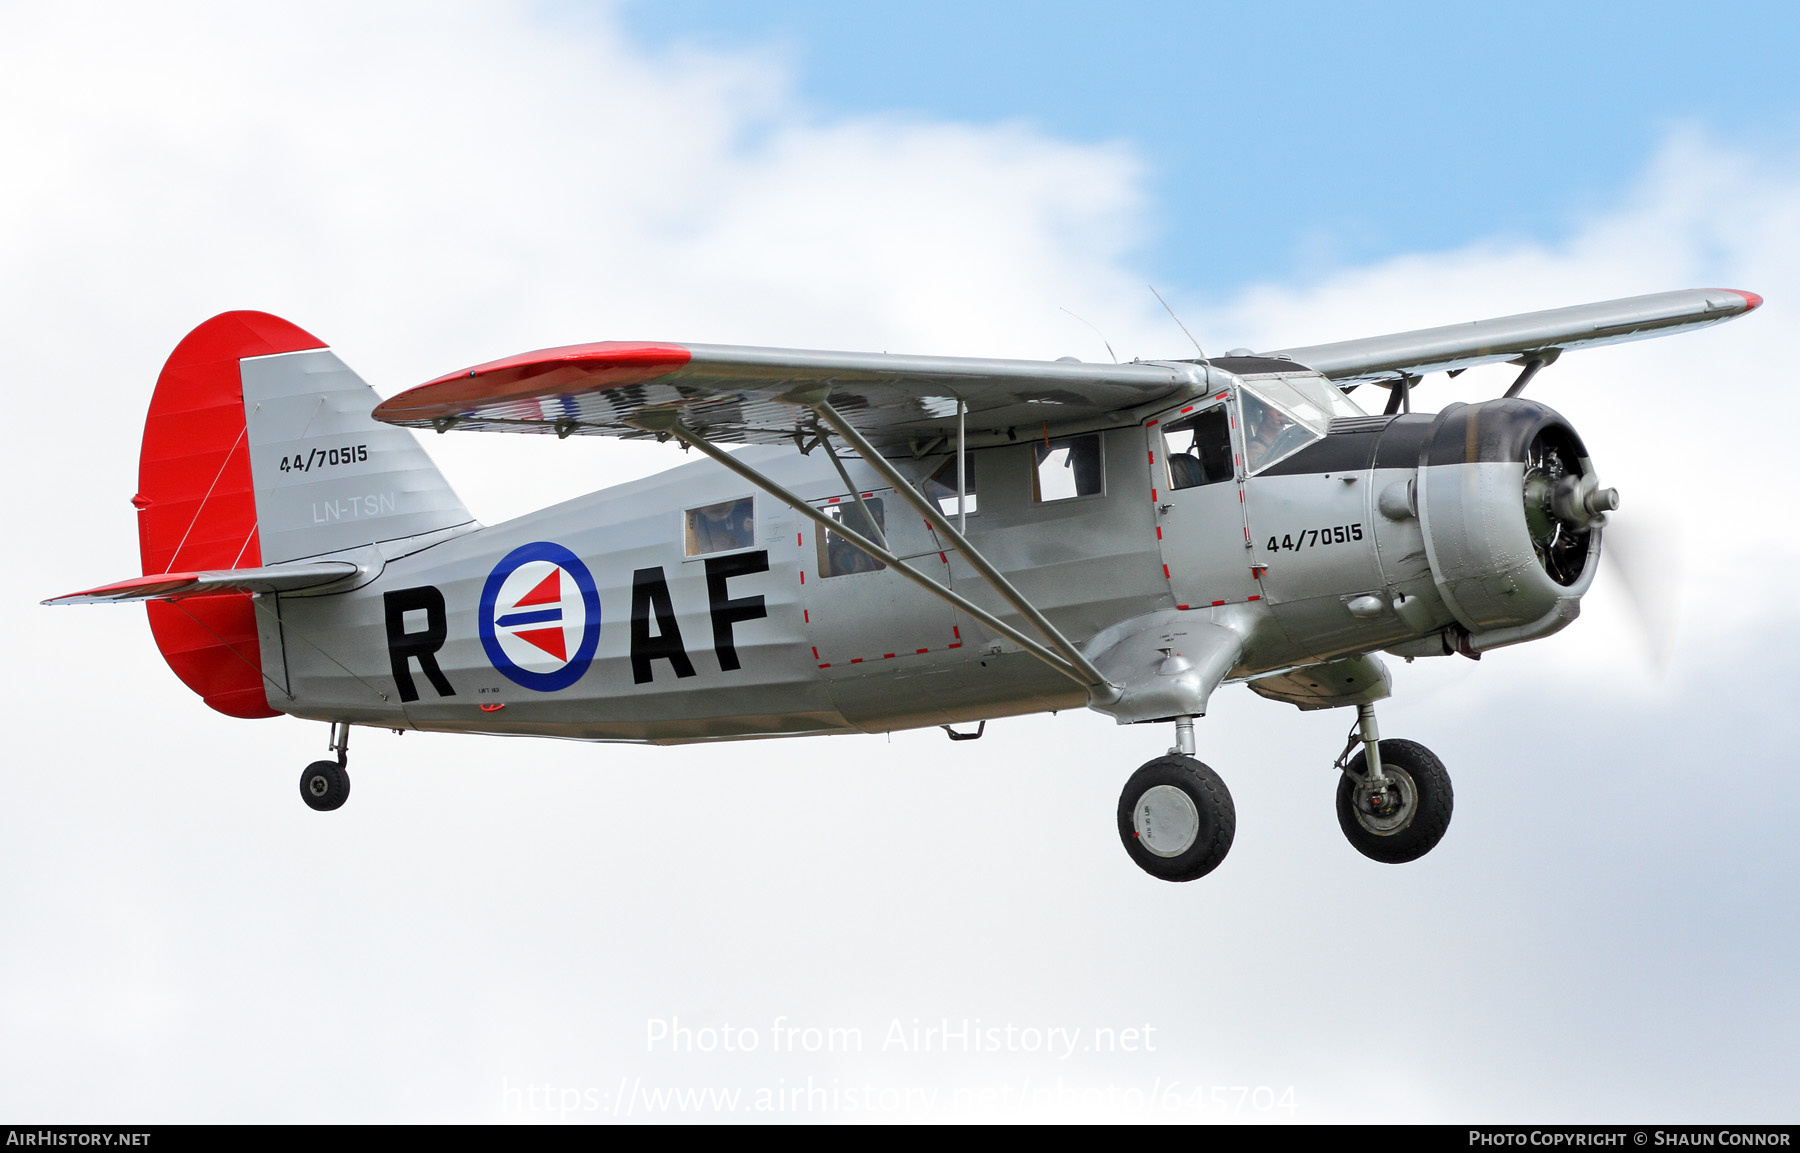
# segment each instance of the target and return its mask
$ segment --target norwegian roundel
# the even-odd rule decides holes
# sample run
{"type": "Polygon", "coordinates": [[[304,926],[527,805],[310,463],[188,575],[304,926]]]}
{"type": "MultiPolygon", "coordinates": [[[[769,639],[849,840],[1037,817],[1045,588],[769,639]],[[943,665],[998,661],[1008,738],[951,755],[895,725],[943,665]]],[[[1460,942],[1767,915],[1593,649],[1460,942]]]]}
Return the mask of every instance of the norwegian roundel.
{"type": "Polygon", "coordinates": [[[479,612],[480,636],[488,659],[496,670],[525,688],[547,693],[573,685],[586,671],[597,649],[601,623],[598,591],[589,569],[569,550],[553,543],[537,542],[513,550],[493,569],[483,588],[479,612]]]}

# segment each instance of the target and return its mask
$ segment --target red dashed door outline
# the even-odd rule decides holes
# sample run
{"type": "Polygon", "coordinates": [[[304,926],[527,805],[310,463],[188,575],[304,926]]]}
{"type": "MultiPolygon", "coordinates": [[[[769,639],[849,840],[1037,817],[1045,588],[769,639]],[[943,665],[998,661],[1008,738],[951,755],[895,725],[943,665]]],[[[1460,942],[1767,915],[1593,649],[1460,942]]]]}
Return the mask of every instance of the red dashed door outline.
{"type": "Polygon", "coordinates": [[[1208,401],[1200,401],[1150,424],[1146,458],[1150,468],[1151,499],[1155,504],[1156,531],[1163,557],[1163,572],[1179,609],[1200,608],[1261,599],[1261,590],[1251,566],[1255,558],[1250,550],[1241,462],[1241,441],[1237,428],[1235,404],[1228,403],[1228,394],[1222,393],[1208,401]],[[1164,438],[1158,424],[1172,425],[1217,405],[1225,405],[1231,419],[1233,459],[1238,478],[1176,490],[1171,488],[1164,438]]]}
{"type": "MultiPolygon", "coordinates": [[[[955,612],[948,603],[900,575],[886,569],[822,575],[817,523],[803,520],[796,533],[804,624],[812,657],[820,669],[898,660],[962,646],[955,612]]],[[[949,587],[949,565],[935,534],[918,514],[887,488],[863,492],[864,501],[880,501],[889,549],[935,581],[949,587]]],[[[816,503],[825,508],[852,503],[847,495],[816,503]]]]}

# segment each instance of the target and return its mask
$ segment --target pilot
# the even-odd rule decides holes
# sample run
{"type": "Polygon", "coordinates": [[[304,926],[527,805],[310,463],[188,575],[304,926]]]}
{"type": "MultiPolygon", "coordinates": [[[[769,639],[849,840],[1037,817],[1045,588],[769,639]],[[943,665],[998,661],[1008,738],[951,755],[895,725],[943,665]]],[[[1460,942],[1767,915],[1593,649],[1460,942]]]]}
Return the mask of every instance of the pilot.
{"type": "Polygon", "coordinates": [[[1259,404],[1252,402],[1244,405],[1244,436],[1247,466],[1253,468],[1263,460],[1273,442],[1276,431],[1270,410],[1259,404]]]}
{"type": "Polygon", "coordinates": [[[1306,428],[1295,423],[1271,406],[1248,399],[1244,406],[1247,465],[1252,471],[1265,462],[1303,443],[1308,435],[1306,428]]]}

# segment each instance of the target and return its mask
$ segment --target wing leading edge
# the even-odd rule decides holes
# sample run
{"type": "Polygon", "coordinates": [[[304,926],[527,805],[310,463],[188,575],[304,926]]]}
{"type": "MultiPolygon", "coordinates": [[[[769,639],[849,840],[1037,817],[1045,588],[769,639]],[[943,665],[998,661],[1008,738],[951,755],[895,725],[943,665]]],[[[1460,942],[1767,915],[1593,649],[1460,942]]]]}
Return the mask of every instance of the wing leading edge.
{"type": "Polygon", "coordinates": [[[1721,289],[1688,289],[1483,320],[1435,328],[1276,351],[1264,355],[1294,360],[1341,384],[1455,370],[1503,361],[1554,360],[1561,352],[1637,340],[1713,325],[1749,313],[1763,302],[1756,293],[1721,289]]]}

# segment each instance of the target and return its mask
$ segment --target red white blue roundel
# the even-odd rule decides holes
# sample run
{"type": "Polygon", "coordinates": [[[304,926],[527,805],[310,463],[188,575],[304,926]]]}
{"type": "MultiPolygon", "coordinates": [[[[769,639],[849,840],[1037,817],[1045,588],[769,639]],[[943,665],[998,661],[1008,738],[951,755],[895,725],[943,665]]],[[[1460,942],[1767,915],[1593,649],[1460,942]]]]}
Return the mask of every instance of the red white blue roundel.
{"type": "Polygon", "coordinates": [[[593,576],[570,550],[549,542],[535,542],[511,551],[491,572],[484,586],[479,609],[479,632],[487,657],[495,669],[522,687],[544,692],[560,690],[576,682],[585,673],[597,649],[601,624],[599,597],[593,576]]]}

